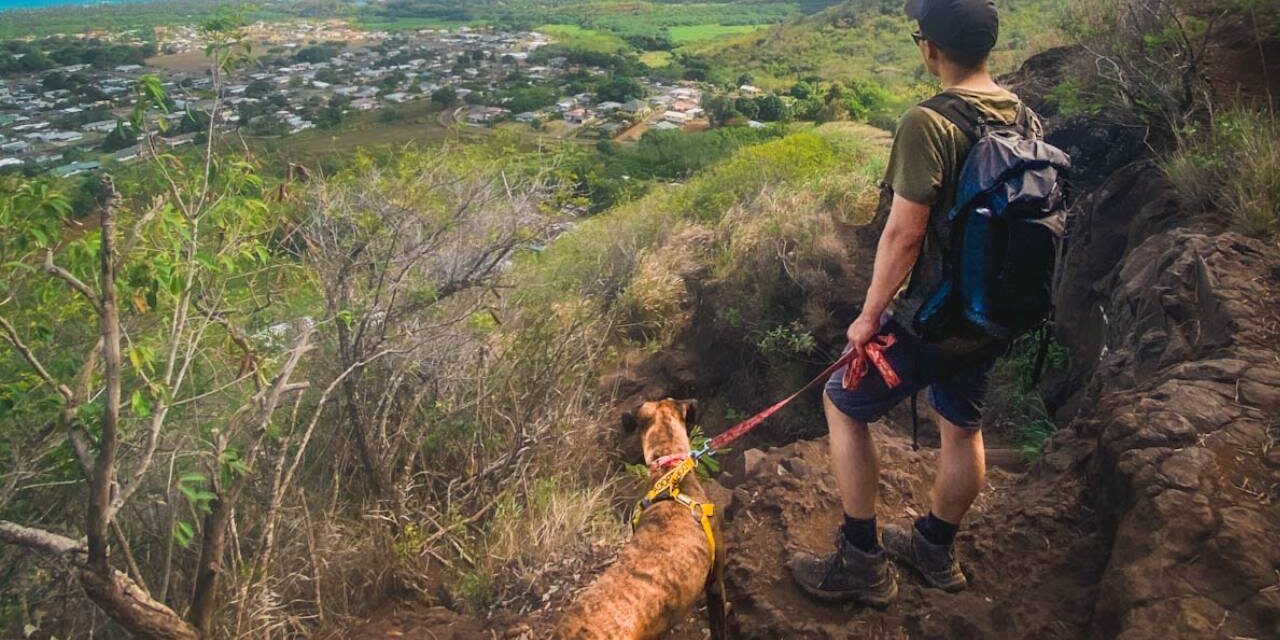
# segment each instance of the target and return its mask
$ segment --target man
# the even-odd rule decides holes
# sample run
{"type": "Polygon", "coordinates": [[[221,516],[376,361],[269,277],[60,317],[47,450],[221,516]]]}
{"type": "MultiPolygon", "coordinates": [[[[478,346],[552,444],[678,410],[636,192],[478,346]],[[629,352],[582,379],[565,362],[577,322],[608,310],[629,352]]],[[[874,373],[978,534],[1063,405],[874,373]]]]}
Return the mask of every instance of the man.
{"type": "MultiPolygon", "coordinates": [[[[955,558],[953,544],[958,527],[985,482],[984,451],[980,428],[981,405],[991,364],[1007,345],[993,340],[955,336],[929,343],[912,331],[912,319],[928,295],[942,282],[943,247],[938,235],[945,230],[945,216],[954,204],[957,180],[973,141],[945,116],[921,105],[906,111],[894,140],[885,182],[888,219],[878,245],[871,283],[860,315],[848,329],[849,348],[860,351],[875,337],[892,334],[897,342],[884,353],[903,381],[890,390],[873,367],[853,391],[842,388],[843,369],[828,381],[823,401],[829,431],[830,457],[845,516],[832,555],[797,554],[788,564],[793,576],[807,594],[824,601],[856,601],[875,606],[886,606],[897,594],[897,585],[887,563],[890,557],[917,569],[929,586],[955,592],[966,587],[966,579],[955,558]],[[878,538],[875,511],[878,483],[878,458],[867,427],[906,397],[928,387],[928,399],[941,419],[941,450],[929,513],[908,527],[889,525],[883,530],[883,548],[878,538]]],[[[910,0],[906,11],[920,28],[913,36],[929,72],[940,80],[943,90],[966,101],[991,122],[1014,124],[1022,108],[1017,97],[994,83],[986,64],[998,34],[998,14],[991,0],[910,0]]],[[[1040,124],[1030,117],[1030,134],[1040,136],[1040,124]]]]}

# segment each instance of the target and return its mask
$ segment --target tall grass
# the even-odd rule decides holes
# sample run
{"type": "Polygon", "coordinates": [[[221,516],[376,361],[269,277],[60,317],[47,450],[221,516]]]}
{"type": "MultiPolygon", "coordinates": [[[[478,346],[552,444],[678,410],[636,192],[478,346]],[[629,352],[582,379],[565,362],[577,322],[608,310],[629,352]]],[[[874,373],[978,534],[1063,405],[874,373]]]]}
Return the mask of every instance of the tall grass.
{"type": "Polygon", "coordinates": [[[1181,147],[1162,163],[1163,168],[1185,203],[1200,210],[1221,212],[1229,223],[1243,233],[1263,239],[1275,238],[1280,229],[1280,119],[1273,112],[1234,108],[1218,114],[1206,129],[1185,131],[1181,147]]]}

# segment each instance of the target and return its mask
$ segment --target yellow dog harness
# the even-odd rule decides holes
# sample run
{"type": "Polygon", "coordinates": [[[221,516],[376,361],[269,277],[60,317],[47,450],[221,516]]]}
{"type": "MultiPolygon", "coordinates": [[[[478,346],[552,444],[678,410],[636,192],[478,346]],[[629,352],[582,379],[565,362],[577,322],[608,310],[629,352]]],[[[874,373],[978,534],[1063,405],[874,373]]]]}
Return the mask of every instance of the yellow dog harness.
{"type": "Polygon", "coordinates": [[[690,510],[691,515],[700,522],[709,544],[710,564],[714,568],[716,555],[716,543],[711,520],[715,511],[715,504],[696,501],[679,490],[679,483],[696,467],[697,461],[695,456],[689,456],[657,480],[651,489],[638,502],[634,510],[631,522],[633,530],[637,527],[645,510],[654,504],[667,500],[673,500],[686,507],[690,510]]]}

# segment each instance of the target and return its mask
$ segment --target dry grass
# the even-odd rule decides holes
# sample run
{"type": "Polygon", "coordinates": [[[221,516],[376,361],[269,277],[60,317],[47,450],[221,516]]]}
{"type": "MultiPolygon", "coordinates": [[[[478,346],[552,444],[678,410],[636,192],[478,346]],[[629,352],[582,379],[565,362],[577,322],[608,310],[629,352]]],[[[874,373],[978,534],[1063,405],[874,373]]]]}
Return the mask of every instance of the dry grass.
{"type": "Polygon", "coordinates": [[[1226,215],[1230,223],[1243,233],[1260,238],[1274,238],[1280,230],[1280,144],[1280,121],[1274,113],[1237,109],[1220,112],[1207,130],[1188,132],[1180,150],[1164,161],[1163,168],[1186,204],[1207,211],[1219,211],[1226,215]]]}

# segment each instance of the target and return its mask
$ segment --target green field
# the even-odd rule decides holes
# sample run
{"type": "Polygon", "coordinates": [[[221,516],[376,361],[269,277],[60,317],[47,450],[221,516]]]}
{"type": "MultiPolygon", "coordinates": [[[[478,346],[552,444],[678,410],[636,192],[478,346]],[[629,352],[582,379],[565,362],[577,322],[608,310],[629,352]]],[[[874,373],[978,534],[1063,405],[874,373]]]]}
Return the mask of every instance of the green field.
{"type": "Polygon", "coordinates": [[[651,68],[655,69],[665,67],[672,61],[673,57],[672,53],[668,51],[650,51],[642,54],[640,57],[641,62],[651,68]]]}
{"type": "Polygon", "coordinates": [[[629,45],[619,37],[610,33],[606,32],[583,28],[576,25],[566,24],[547,24],[539,27],[535,30],[547,34],[554,38],[560,43],[573,48],[604,53],[615,53],[630,49],[629,45]]]}
{"type": "Polygon", "coordinates": [[[667,29],[673,44],[682,45],[690,43],[711,40],[728,35],[748,33],[767,25],[735,25],[704,24],[700,25],[694,25],[674,26],[667,29]]]}

